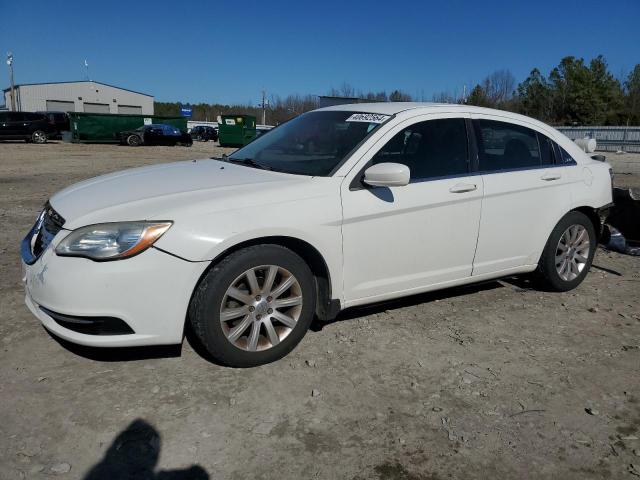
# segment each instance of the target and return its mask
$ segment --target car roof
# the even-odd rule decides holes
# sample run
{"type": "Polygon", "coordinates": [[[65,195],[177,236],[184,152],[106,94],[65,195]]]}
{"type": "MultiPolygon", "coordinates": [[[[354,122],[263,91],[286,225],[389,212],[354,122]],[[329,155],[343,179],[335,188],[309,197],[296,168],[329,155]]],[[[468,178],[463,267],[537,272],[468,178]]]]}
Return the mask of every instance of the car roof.
{"type": "Polygon", "coordinates": [[[394,115],[404,112],[410,111],[415,114],[442,113],[479,114],[496,115],[505,118],[530,123],[547,130],[551,127],[533,118],[507,111],[461,104],[436,103],[426,102],[374,102],[372,103],[362,103],[335,105],[318,109],[314,111],[350,111],[368,113],[374,113],[388,115],[394,115]]]}

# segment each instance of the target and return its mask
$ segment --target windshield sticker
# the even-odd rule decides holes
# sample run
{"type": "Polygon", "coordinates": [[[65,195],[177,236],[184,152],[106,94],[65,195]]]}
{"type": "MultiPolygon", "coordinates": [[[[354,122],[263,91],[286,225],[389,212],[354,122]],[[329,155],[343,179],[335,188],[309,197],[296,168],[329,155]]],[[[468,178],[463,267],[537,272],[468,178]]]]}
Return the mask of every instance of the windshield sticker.
{"type": "Polygon", "coordinates": [[[235,125],[236,123],[237,122],[233,119],[225,119],[225,124],[228,125],[235,125]]]}
{"type": "Polygon", "coordinates": [[[385,122],[391,116],[387,115],[370,113],[359,113],[351,115],[347,120],[346,118],[346,122],[358,122],[377,123],[379,124],[385,122]]]}

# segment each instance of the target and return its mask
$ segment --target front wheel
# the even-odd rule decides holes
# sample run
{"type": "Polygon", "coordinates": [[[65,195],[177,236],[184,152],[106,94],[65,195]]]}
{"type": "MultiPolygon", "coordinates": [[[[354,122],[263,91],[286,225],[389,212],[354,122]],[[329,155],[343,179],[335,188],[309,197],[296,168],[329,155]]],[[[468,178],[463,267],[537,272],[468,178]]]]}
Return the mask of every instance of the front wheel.
{"type": "Polygon", "coordinates": [[[47,136],[45,132],[41,130],[36,130],[32,132],[31,139],[33,143],[39,144],[43,144],[47,142],[47,136]]]}
{"type": "Polygon", "coordinates": [[[196,288],[189,309],[189,319],[196,335],[211,356],[220,363],[235,367],[250,367],[273,362],[288,354],[303,338],[313,318],[315,310],[315,282],[309,267],[300,257],[287,248],[277,245],[260,245],[246,248],[233,253],[211,268],[196,288]]]}
{"type": "Polygon", "coordinates": [[[594,226],[590,219],[582,213],[577,211],[572,211],[563,217],[553,230],[548,240],[540,260],[536,274],[542,287],[554,291],[566,291],[574,289],[584,280],[591,266],[597,246],[597,239],[594,226]]]}

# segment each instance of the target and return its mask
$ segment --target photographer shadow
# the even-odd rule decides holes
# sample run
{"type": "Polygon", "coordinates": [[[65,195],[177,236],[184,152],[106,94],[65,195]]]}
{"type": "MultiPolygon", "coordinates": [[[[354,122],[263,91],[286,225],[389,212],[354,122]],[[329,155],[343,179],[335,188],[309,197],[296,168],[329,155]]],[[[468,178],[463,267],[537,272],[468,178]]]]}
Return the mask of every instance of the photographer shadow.
{"type": "Polygon", "coordinates": [[[83,480],[105,480],[109,479],[132,480],[209,480],[209,474],[200,465],[193,465],[185,469],[154,471],[159,458],[161,443],[160,435],[155,428],[143,420],[137,418],[123,431],[113,441],[102,460],[89,471],[83,480]]]}

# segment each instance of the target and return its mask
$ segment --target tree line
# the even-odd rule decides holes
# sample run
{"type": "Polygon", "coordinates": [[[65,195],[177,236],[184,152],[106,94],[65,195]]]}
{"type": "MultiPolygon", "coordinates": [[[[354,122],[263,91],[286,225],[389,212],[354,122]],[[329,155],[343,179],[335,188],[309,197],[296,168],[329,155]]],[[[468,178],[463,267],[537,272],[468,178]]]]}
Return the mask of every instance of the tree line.
{"type": "MultiPolygon", "coordinates": [[[[518,84],[512,73],[505,69],[495,71],[471,88],[469,92],[456,90],[437,93],[432,96],[431,101],[445,103],[462,103],[511,111],[533,117],[554,125],[640,125],[640,63],[627,75],[613,76],[603,56],[598,56],[587,62],[581,58],[567,56],[545,76],[538,68],[534,68],[525,80],[518,84]]],[[[318,108],[319,102],[317,95],[290,95],[283,97],[271,95],[266,111],[266,123],[276,125],[307,111],[318,108]]],[[[345,82],[338,88],[332,88],[327,92],[328,96],[345,97],[374,102],[419,100],[403,90],[362,92],[345,82]]],[[[262,108],[258,105],[228,105],[200,103],[191,105],[193,110],[192,119],[215,121],[218,115],[229,114],[254,114],[260,123],[262,119],[262,108]]],[[[155,102],[155,115],[180,116],[180,103],[155,102]]]]}

